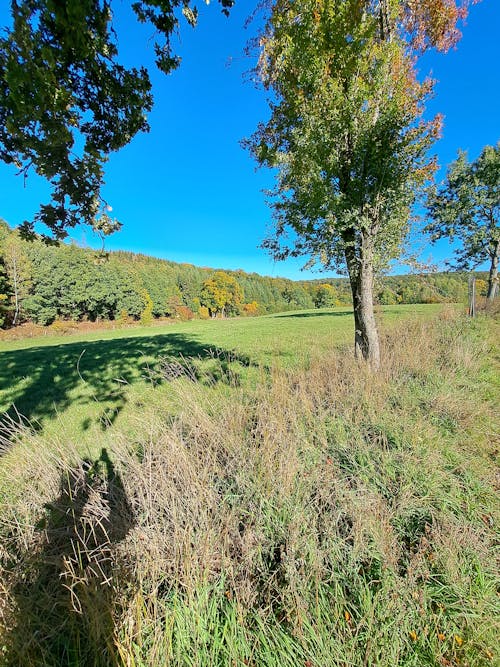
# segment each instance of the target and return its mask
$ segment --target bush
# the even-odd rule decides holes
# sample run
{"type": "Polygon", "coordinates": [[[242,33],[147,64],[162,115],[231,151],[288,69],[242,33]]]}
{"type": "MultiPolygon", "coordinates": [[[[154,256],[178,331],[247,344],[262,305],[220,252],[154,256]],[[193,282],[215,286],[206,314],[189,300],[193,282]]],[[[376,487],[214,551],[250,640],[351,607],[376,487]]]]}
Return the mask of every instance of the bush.
{"type": "Polygon", "coordinates": [[[198,310],[198,314],[200,318],[205,320],[210,318],[210,316],[209,309],[205,306],[200,306],[198,310]]]}
{"type": "Polygon", "coordinates": [[[258,315],[260,311],[259,305],[256,301],[252,301],[254,302],[244,304],[243,307],[243,314],[247,316],[256,316],[258,315]]]}
{"type": "Polygon", "coordinates": [[[54,332],[62,334],[77,329],[77,323],[72,320],[65,320],[58,318],[51,323],[50,328],[54,332]]]}
{"type": "Polygon", "coordinates": [[[192,320],[194,317],[194,313],[189,307],[182,305],[177,308],[177,316],[182,320],[180,321],[185,321],[192,320]]]}
{"type": "Polygon", "coordinates": [[[129,315],[127,311],[128,310],[122,309],[120,312],[118,320],[119,324],[124,325],[126,325],[132,323],[133,319],[129,315]]]}

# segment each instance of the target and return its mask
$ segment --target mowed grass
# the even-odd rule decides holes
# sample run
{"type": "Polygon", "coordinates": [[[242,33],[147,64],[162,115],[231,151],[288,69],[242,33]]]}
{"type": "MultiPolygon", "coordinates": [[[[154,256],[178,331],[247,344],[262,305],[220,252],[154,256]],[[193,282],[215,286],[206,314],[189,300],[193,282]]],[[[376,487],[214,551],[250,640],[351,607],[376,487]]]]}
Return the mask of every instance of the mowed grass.
{"type": "MultiPolygon", "coordinates": [[[[231,381],[259,381],[261,370],[276,367],[306,367],[314,359],[343,344],[350,343],[353,336],[352,310],[339,308],[330,310],[290,312],[265,317],[187,322],[157,327],[126,329],[90,333],[85,335],[50,336],[0,343],[0,414],[7,412],[16,422],[23,418],[35,428],[43,428],[48,435],[62,432],[69,438],[79,438],[81,442],[94,442],[96,427],[102,431],[118,420],[123,422],[141,403],[153,404],[164,401],[168,388],[162,390],[153,376],[161,358],[164,363],[193,360],[207,378],[212,370],[214,375],[221,359],[230,367],[231,381]]],[[[387,327],[404,317],[431,317],[440,306],[419,305],[384,307],[378,315],[387,327]]],[[[219,377],[222,385],[228,377],[219,377]]]]}

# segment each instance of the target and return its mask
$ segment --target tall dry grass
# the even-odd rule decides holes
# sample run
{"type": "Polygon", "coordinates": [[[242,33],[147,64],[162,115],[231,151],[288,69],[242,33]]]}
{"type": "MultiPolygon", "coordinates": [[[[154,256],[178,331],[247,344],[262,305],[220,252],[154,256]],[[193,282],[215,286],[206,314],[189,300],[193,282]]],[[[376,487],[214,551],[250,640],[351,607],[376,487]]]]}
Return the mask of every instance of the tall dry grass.
{"type": "Polygon", "coordinates": [[[485,335],[493,323],[464,321],[449,310],[434,322],[406,323],[383,338],[384,370],[376,375],[359,366],[345,350],[313,363],[306,371],[263,371],[256,390],[235,386],[223,397],[191,377],[172,380],[179,408],[177,416],[138,414],[144,436],[135,440],[117,432],[113,447],[83,461],[76,446],[58,443],[43,447],[39,438],[20,433],[14,456],[6,457],[1,513],[1,654],[5,665],[147,665],[319,667],[358,665],[493,665],[497,648],[499,603],[495,562],[496,490],[495,402],[492,351],[485,335]]]}

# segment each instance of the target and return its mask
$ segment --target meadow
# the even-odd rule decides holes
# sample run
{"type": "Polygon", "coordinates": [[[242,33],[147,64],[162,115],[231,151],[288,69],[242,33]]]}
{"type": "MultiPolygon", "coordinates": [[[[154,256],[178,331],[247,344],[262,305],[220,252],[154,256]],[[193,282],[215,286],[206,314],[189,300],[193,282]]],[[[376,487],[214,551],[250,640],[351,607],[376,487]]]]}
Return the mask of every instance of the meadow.
{"type": "MultiPolygon", "coordinates": [[[[47,335],[42,337],[0,342],[0,413],[7,412],[17,422],[26,420],[33,428],[42,429],[48,436],[60,433],[92,444],[105,430],[116,420],[127,421],[127,413],[132,414],[137,404],[163,401],[169,392],[161,389],[154,372],[160,361],[195,365],[211,384],[220,372],[222,360],[227,371],[231,370],[231,381],[257,379],[262,368],[287,367],[305,367],[314,359],[341,345],[349,344],[352,334],[352,312],[348,307],[310,311],[297,311],[255,318],[236,318],[224,320],[201,320],[157,326],[68,335],[47,335]]],[[[435,305],[414,306],[385,306],[379,313],[388,327],[404,316],[430,316],[443,306],[435,305]]]]}
{"type": "Polygon", "coordinates": [[[492,317],[466,318],[455,308],[436,306],[391,306],[380,310],[384,369],[374,375],[351,357],[352,315],[347,309],[296,312],[257,318],[188,322],[159,327],[0,343],[0,411],[11,410],[4,426],[0,478],[0,665],[244,667],[413,666],[482,667],[498,660],[499,583],[495,557],[498,540],[498,320],[492,317]]]}

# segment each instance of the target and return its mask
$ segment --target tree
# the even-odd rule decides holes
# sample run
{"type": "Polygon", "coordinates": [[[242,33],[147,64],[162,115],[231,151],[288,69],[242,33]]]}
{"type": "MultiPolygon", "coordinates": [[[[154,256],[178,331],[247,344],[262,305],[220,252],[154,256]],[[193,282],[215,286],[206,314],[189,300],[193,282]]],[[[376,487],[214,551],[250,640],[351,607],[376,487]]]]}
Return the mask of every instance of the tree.
{"type": "Polygon", "coordinates": [[[382,305],[393,305],[398,303],[398,296],[391,288],[385,287],[380,290],[377,296],[378,303],[382,305]]]}
{"type": "Polygon", "coordinates": [[[238,314],[243,300],[243,292],[240,286],[234,277],[223,271],[216,271],[211,278],[204,281],[200,295],[201,304],[207,307],[214,318],[219,313],[224,317],[228,314],[238,314]]]}
{"type": "Polygon", "coordinates": [[[338,296],[334,287],[328,283],[324,283],[317,286],[315,290],[313,298],[315,307],[318,308],[332,307],[338,305],[338,296]]]}
{"type": "Polygon", "coordinates": [[[6,321],[9,308],[11,290],[7,274],[3,252],[5,245],[5,241],[8,237],[10,230],[6,222],[0,218],[0,327],[3,327],[6,321]]]}
{"type": "Polygon", "coordinates": [[[21,240],[16,232],[11,232],[4,241],[2,250],[5,272],[9,282],[11,291],[11,300],[13,308],[12,321],[13,327],[20,322],[23,304],[29,295],[32,282],[31,279],[31,264],[26,254],[23,249],[21,240]]]}
{"type": "Polygon", "coordinates": [[[440,117],[429,121],[422,118],[425,101],[432,89],[432,81],[419,82],[416,75],[416,57],[429,46],[445,50],[459,38],[456,22],[466,14],[463,1],[460,6],[453,0],[319,0],[275,0],[261,37],[258,70],[265,87],[273,92],[270,121],[261,124],[247,143],[259,164],[277,169],[277,186],[271,197],[275,223],[274,233],[263,244],[277,258],[306,255],[326,269],[347,270],[353,298],[355,325],[355,353],[376,368],[379,364],[379,344],[373,309],[373,273],[399,254],[402,240],[408,231],[409,213],[417,192],[431,175],[436,163],[426,153],[440,130],[440,117]]]}
{"type": "Polygon", "coordinates": [[[282,297],[290,308],[303,308],[305,309],[313,307],[313,303],[308,292],[300,285],[291,281],[287,282],[285,289],[282,292],[282,297]]]}
{"type": "Polygon", "coordinates": [[[153,318],[153,302],[149,294],[146,289],[143,289],[141,295],[144,301],[144,307],[141,313],[140,320],[142,325],[148,326],[152,324],[153,318]]]}
{"type": "MultiPolygon", "coordinates": [[[[149,74],[144,67],[127,69],[119,61],[113,21],[111,0],[11,0],[12,25],[0,39],[0,160],[15,165],[25,177],[31,168],[48,180],[52,188],[51,203],[42,205],[34,220],[45,224],[56,239],[65,238],[68,229],[79,223],[92,224],[102,236],[121,226],[107,215],[110,208],[101,196],[105,163],[110,153],[124,147],[139,132],[148,130],[147,115],[153,104],[149,74]]],[[[131,3],[139,21],[153,25],[160,42],[155,44],[156,63],[163,72],[169,73],[179,65],[180,59],[172,51],[171,34],[178,29],[181,13],[190,25],[195,25],[198,12],[190,0],[138,0],[131,3]]],[[[234,0],[219,0],[226,14],[234,0]]],[[[24,223],[24,234],[33,234],[33,223],[24,223]]]]}
{"type": "Polygon", "coordinates": [[[431,190],[427,200],[427,208],[432,221],[425,227],[434,241],[446,236],[451,240],[459,239],[463,245],[455,251],[455,268],[462,270],[471,270],[486,261],[490,264],[488,282],[487,299],[492,300],[498,292],[498,268],[500,252],[500,142],[495,146],[486,146],[476,160],[469,164],[466,152],[460,151],[457,159],[449,166],[445,181],[438,187],[431,190]]]}

